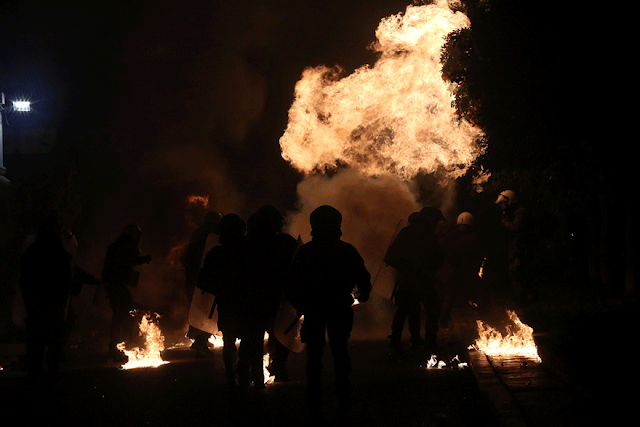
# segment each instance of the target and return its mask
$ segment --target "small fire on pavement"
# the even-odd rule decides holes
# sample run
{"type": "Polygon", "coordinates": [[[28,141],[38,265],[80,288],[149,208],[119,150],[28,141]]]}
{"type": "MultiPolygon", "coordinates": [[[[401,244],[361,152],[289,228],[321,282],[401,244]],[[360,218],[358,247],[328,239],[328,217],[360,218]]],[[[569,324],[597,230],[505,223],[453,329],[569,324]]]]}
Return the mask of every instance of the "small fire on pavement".
{"type": "Polygon", "coordinates": [[[135,347],[127,351],[125,342],[117,343],[117,349],[124,353],[128,358],[128,362],[122,365],[121,368],[126,370],[135,368],[154,367],[169,363],[161,358],[161,353],[164,349],[164,337],[160,329],[157,324],[157,321],[161,316],[156,313],[145,313],[142,318],[139,324],[139,335],[145,337],[145,343],[144,348],[135,347]]]}
{"type": "Polygon", "coordinates": [[[535,360],[540,364],[542,361],[538,354],[537,348],[533,336],[533,328],[525,324],[520,320],[515,311],[507,310],[507,313],[513,325],[507,325],[507,334],[504,336],[497,330],[477,319],[479,337],[470,348],[481,351],[487,355],[494,356],[518,356],[530,358],[535,360]]]}
{"type": "Polygon", "coordinates": [[[437,369],[452,368],[456,368],[460,370],[467,368],[468,364],[465,362],[461,362],[457,354],[448,364],[443,360],[438,360],[438,355],[431,355],[431,358],[427,361],[426,366],[427,369],[437,369]]]}

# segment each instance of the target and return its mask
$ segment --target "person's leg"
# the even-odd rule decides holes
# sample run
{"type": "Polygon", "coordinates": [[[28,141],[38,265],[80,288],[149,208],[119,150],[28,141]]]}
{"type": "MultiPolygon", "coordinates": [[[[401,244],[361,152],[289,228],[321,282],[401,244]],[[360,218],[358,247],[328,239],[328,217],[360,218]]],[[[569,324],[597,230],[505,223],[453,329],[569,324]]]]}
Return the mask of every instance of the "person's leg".
{"type": "Polygon", "coordinates": [[[425,327],[425,347],[432,352],[436,352],[438,348],[437,339],[437,335],[439,326],[439,322],[441,314],[441,304],[439,295],[436,289],[432,287],[425,294],[423,302],[427,316],[425,327]]]}
{"type": "Polygon", "coordinates": [[[307,359],[306,369],[307,383],[308,381],[306,395],[307,403],[315,405],[319,403],[321,396],[321,389],[320,378],[322,370],[322,360],[323,350],[326,344],[325,336],[326,326],[326,322],[322,317],[311,314],[306,314],[301,330],[301,336],[302,342],[306,343],[307,359]]]}
{"type": "Polygon", "coordinates": [[[349,406],[351,402],[351,387],[349,377],[352,370],[351,360],[348,349],[348,342],[353,324],[353,310],[349,308],[341,313],[336,313],[337,315],[332,317],[327,326],[327,331],[334,362],[336,377],[336,384],[335,382],[337,396],[341,406],[349,406]]]}
{"type": "Polygon", "coordinates": [[[225,369],[227,384],[231,385],[235,385],[236,381],[236,368],[241,369],[237,366],[238,362],[238,352],[236,346],[237,335],[229,331],[223,331],[223,345],[222,356],[225,367],[225,369]]]}

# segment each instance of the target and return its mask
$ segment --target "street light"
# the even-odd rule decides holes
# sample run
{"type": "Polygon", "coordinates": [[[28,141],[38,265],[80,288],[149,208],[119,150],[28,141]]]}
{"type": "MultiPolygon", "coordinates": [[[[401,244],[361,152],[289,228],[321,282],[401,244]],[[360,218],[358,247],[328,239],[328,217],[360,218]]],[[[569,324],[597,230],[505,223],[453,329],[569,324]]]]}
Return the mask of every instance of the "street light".
{"type": "MultiPolygon", "coordinates": [[[[0,92],[0,183],[7,184],[11,182],[5,177],[6,169],[3,164],[3,141],[2,118],[2,112],[4,109],[5,102],[5,98],[4,93],[0,92]]],[[[12,107],[8,110],[17,113],[29,113],[31,110],[31,105],[30,101],[22,99],[12,100],[12,107]]]]}
{"type": "Polygon", "coordinates": [[[6,169],[3,164],[3,140],[2,133],[3,135],[2,128],[2,112],[5,101],[4,93],[0,92],[0,184],[8,184],[10,181],[5,177],[6,169]]]}
{"type": "Polygon", "coordinates": [[[28,101],[16,100],[18,101],[13,101],[13,110],[17,112],[30,112],[30,102],[28,101]]]}

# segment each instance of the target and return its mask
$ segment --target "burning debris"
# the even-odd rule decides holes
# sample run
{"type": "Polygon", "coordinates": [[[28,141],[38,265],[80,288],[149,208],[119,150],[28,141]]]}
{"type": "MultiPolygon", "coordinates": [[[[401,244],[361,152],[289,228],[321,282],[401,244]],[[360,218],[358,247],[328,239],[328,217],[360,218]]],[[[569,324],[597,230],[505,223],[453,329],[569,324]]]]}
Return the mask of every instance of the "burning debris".
{"type": "Polygon", "coordinates": [[[269,353],[267,353],[263,355],[263,371],[264,383],[267,384],[272,384],[275,380],[275,376],[271,374],[268,368],[270,366],[271,360],[269,353]]]}
{"type": "Polygon", "coordinates": [[[458,355],[457,355],[447,363],[447,362],[438,359],[437,355],[431,355],[431,358],[427,361],[426,368],[429,369],[442,369],[446,368],[462,370],[468,368],[468,363],[464,362],[460,360],[458,355]]]}
{"type": "MultiPolygon", "coordinates": [[[[144,348],[135,347],[128,351],[124,342],[118,343],[117,349],[124,353],[128,358],[128,362],[120,367],[123,369],[129,369],[149,367],[156,367],[168,363],[162,359],[161,353],[164,349],[164,337],[157,323],[161,316],[156,313],[145,313],[142,318],[139,324],[139,335],[145,337],[145,343],[144,348]]],[[[131,313],[135,317],[135,311],[131,313]]]]}
{"type": "Polygon", "coordinates": [[[499,356],[519,356],[533,359],[540,363],[541,362],[533,336],[533,328],[523,323],[514,311],[507,310],[508,315],[513,324],[507,326],[507,333],[504,337],[499,331],[488,325],[484,324],[481,320],[477,320],[479,337],[470,348],[480,351],[488,355],[499,356]]]}

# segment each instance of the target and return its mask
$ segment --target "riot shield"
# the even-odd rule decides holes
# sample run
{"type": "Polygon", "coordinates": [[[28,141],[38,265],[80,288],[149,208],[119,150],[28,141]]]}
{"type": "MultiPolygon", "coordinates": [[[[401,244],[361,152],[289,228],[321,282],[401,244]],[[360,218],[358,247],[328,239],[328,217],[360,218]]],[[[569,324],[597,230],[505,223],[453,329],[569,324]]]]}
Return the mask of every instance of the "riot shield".
{"type": "Polygon", "coordinates": [[[303,321],[303,317],[299,315],[295,309],[284,297],[281,301],[274,323],[274,331],[276,339],[283,345],[290,350],[296,353],[302,352],[305,348],[305,344],[301,342],[300,331],[303,321]]]}
{"type": "Polygon", "coordinates": [[[217,313],[215,295],[196,287],[193,296],[189,312],[188,319],[189,325],[197,329],[214,335],[218,332],[217,321],[217,313]]]}

